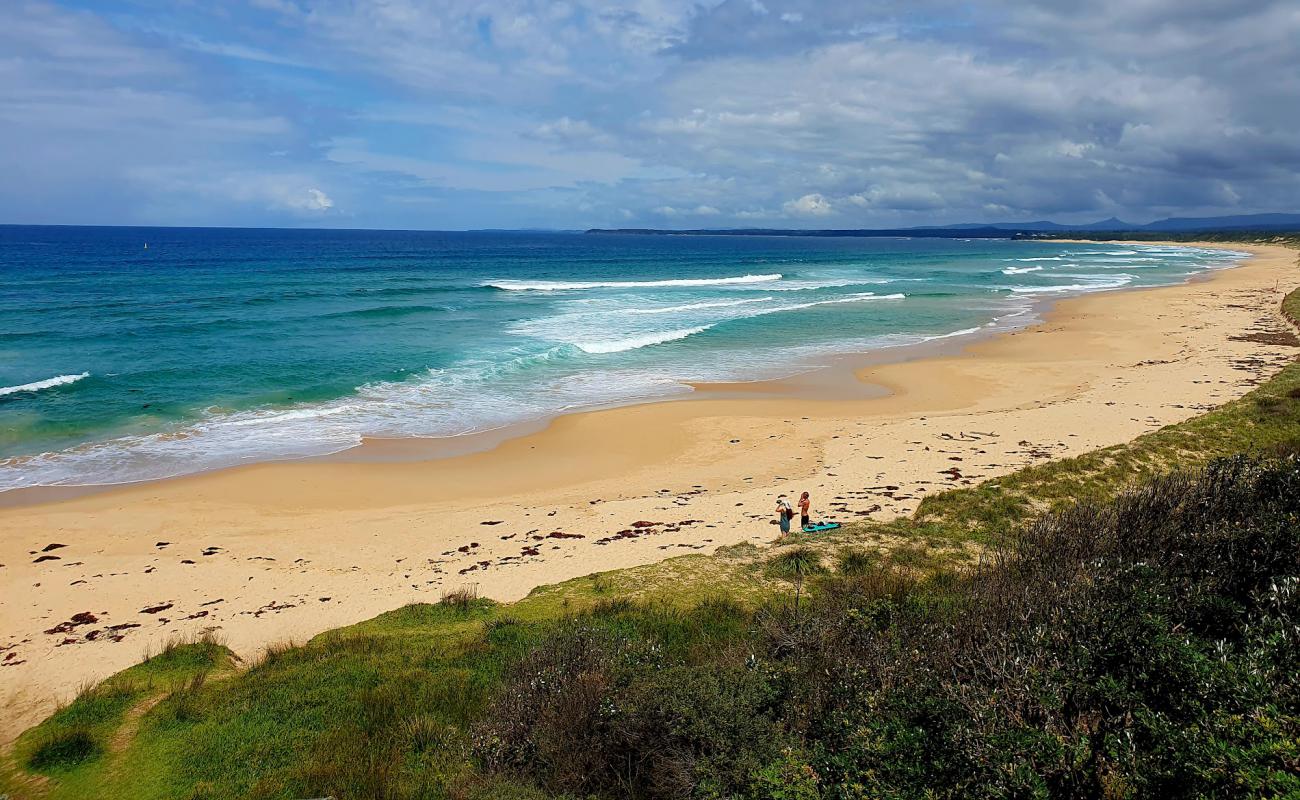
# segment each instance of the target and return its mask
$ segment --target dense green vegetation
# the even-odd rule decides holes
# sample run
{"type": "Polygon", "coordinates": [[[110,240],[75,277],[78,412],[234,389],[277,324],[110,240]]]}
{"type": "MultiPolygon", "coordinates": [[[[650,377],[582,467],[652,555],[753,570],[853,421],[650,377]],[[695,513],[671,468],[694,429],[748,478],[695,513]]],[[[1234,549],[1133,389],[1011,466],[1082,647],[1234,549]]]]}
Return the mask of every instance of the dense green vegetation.
{"type": "Polygon", "coordinates": [[[631,797],[1104,797],[1279,796],[1300,794],[1300,670],[1300,461],[1225,460],[1194,474],[1163,477],[1110,503],[1078,506],[1040,520],[969,578],[915,581],[884,570],[823,578],[807,609],[781,602],[750,611],[714,607],[675,614],[639,607],[600,609],[556,626],[509,673],[505,685],[474,728],[473,755],[487,770],[570,796],[631,797]],[[687,643],[673,628],[691,625],[687,643]]]}
{"type": "MultiPolygon", "coordinates": [[[[770,552],[746,545],[545,587],[521,602],[503,606],[459,592],[436,604],[410,606],[297,646],[272,648],[258,663],[237,670],[225,649],[210,641],[178,645],[92,689],[21,738],[1,769],[0,790],[16,797],[244,798],[439,798],[734,797],[738,798],[1300,796],[1300,463],[1300,364],[1293,364],[1237,402],[1127,443],[932,498],[910,519],[858,525],[770,552]]],[[[1285,310],[1300,319],[1300,293],[1292,294],[1285,310]]]]}

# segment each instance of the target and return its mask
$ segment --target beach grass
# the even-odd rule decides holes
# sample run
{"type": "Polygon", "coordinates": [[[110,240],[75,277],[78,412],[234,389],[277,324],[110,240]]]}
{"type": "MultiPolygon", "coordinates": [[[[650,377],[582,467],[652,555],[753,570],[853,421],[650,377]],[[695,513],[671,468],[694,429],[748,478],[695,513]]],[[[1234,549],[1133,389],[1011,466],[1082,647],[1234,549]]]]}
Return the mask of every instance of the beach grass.
{"type": "MultiPolygon", "coordinates": [[[[763,686],[748,683],[743,650],[754,641],[756,626],[775,625],[792,642],[801,628],[789,619],[797,576],[800,595],[823,607],[835,595],[881,599],[874,612],[885,614],[904,595],[938,621],[981,562],[1002,551],[1034,522],[1073,507],[1106,504],[1159,476],[1244,453],[1263,458],[1300,449],[1300,365],[1294,362],[1241,398],[1193,419],[1152,432],[1125,444],[1029,468],[982,484],[925,498],[914,516],[882,523],[856,522],[830,534],[794,537],[772,548],[743,544],[540,587],[521,601],[502,605],[466,592],[451,592],[440,603],[410,605],[299,644],[276,645],[252,664],[241,664],[215,640],[179,643],[87,690],[18,740],[0,772],[0,790],[16,797],[283,798],[315,796],[512,798],[553,797],[504,762],[493,768],[493,736],[519,735],[535,773],[555,768],[524,734],[481,724],[502,718],[503,687],[519,680],[521,665],[531,665],[537,676],[559,675],[587,656],[672,666],[677,679],[707,696],[717,692],[696,667],[726,668],[738,686],[728,700],[753,710],[764,706],[763,686]]],[[[779,749],[754,753],[754,763],[716,763],[719,774],[748,770],[789,797],[815,796],[799,793],[807,754],[779,749]]],[[[636,702],[667,714],[678,685],[653,681],[636,702]]],[[[1300,291],[1285,298],[1284,313],[1300,321],[1300,291]]],[[[755,728],[727,734],[767,742],[770,731],[755,728]]],[[[1257,723],[1277,725],[1286,714],[1274,708],[1257,723]]],[[[548,784],[564,787],[569,777],[556,771],[548,784]]],[[[1259,735],[1260,746],[1276,746],[1276,737],[1259,735]]],[[[609,665],[602,661],[588,671],[596,676],[609,665]]]]}

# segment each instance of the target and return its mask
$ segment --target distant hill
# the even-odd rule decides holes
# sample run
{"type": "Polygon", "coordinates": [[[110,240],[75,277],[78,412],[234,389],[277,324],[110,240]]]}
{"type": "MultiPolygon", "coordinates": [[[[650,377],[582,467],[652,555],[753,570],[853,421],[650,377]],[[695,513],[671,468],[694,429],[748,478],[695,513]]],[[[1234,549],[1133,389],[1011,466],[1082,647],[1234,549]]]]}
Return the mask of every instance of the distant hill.
{"type": "Polygon", "coordinates": [[[1107,230],[1105,231],[1139,229],[1140,227],[1112,217],[1106,220],[1085,224],[1068,225],[1045,220],[1026,222],[968,223],[938,226],[918,226],[908,230],[973,230],[990,229],[1039,232],[1081,230],[1107,230]]]}
{"type": "Polygon", "coordinates": [[[885,229],[790,229],[768,228],[671,230],[637,228],[615,229],[590,229],[587,233],[604,234],[685,235],[753,235],[833,237],[837,236],[870,237],[983,238],[1005,238],[1010,235],[1072,232],[1169,232],[1300,231],[1300,214],[1266,213],[1260,214],[1194,218],[1169,218],[1142,225],[1129,223],[1114,217],[1087,224],[1063,224],[1045,220],[1023,222],[961,223],[948,225],[885,229]]]}
{"type": "Polygon", "coordinates": [[[1040,232],[1051,231],[1185,231],[1238,230],[1300,230],[1300,214],[1265,213],[1261,214],[1193,218],[1188,217],[1168,218],[1145,224],[1132,224],[1114,217],[1087,224],[1062,224],[1050,221],[975,223],[938,226],[919,226],[914,230],[961,230],[993,228],[1003,230],[1040,232]]]}
{"type": "Polygon", "coordinates": [[[1169,218],[1150,223],[1141,229],[1156,231],[1236,230],[1300,230],[1300,214],[1272,213],[1218,217],[1190,218],[1169,218]]]}

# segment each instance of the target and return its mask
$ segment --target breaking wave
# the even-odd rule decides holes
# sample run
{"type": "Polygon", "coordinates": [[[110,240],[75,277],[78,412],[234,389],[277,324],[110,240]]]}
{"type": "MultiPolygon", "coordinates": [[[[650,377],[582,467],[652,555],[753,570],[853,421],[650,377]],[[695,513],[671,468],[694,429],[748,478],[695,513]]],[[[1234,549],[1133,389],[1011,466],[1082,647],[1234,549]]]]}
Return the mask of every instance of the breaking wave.
{"type": "Polygon", "coordinates": [[[633,350],[682,339],[711,329],[714,325],[710,324],[689,328],[653,333],[613,340],[574,343],[576,347],[585,352],[595,354],[604,354],[622,352],[633,350]]]}
{"type": "Polygon", "coordinates": [[[79,381],[89,376],[88,371],[75,375],[62,375],[39,381],[14,386],[0,387],[0,396],[5,396],[22,393],[36,392],[46,389],[69,384],[79,381]]]}
{"type": "Polygon", "coordinates": [[[503,280],[488,282],[481,285],[507,291],[557,291],[614,288],[661,288],[764,283],[777,281],[784,277],[780,274],[747,275],[719,278],[692,278],[643,281],[543,281],[503,280]]]}

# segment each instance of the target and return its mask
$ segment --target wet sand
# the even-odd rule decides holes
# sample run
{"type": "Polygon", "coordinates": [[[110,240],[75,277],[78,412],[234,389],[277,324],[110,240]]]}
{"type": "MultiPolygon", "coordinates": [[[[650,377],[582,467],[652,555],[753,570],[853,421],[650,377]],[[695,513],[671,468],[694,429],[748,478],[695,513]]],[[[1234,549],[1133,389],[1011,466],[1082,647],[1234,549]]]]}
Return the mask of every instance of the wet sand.
{"type": "Polygon", "coordinates": [[[429,460],[430,442],[377,441],[343,458],[263,464],[88,493],[29,495],[0,509],[0,739],[10,739],[88,683],[128,667],[172,637],[212,630],[243,657],[277,641],[298,640],[469,584],[496,600],[517,600],[538,585],[741,542],[774,539],[771,510],[776,493],[812,492],[816,517],[881,520],[911,512],[926,494],[1003,475],[1023,466],[1115,444],[1235,399],[1295,357],[1297,348],[1267,334],[1288,330],[1277,309],[1284,294],[1300,284],[1295,252],[1281,247],[1230,245],[1256,254],[1241,266],[1181,286],[1090,294],[1056,303],[1040,324],[973,343],[954,339],[901,363],[880,363],[881,355],[837,362],[832,369],[782,382],[703,387],[698,397],[568,415],[486,441],[453,443],[445,458],[429,460]]]}

